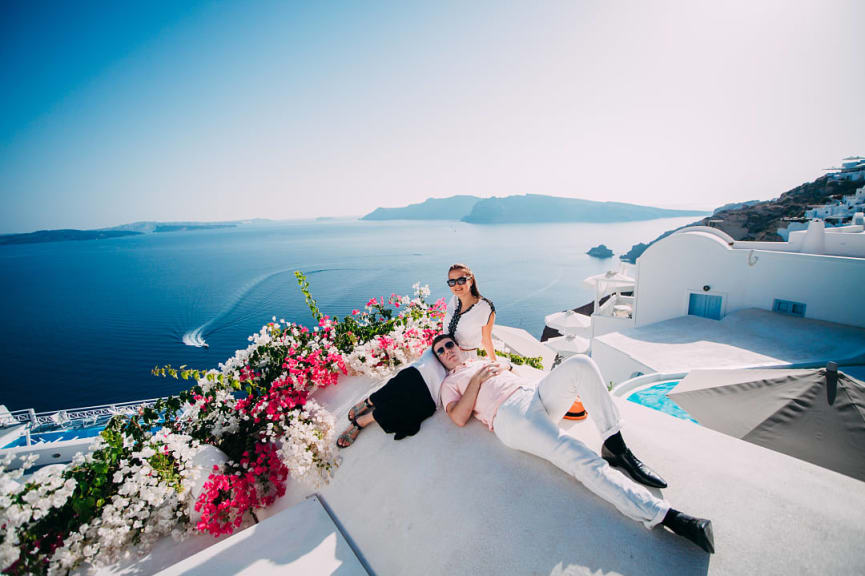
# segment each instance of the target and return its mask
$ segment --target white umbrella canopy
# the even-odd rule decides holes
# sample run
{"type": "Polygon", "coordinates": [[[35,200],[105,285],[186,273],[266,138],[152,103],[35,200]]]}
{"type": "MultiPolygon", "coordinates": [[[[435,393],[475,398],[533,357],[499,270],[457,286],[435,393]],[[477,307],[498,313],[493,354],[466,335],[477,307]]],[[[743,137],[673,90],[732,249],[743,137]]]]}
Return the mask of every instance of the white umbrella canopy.
{"type": "Polygon", "coordinates": [[[591,327],[591,317],[577,313],[571,310],[566,311],[558,312],[545,316],[545,324],[549,327],[559,331],[567,335],[575,335],[576,331],[591,327]]]}
{"type": "Polygon", "coordinates": [[[637,282],[634,278],[620,272],[611,270],[605,273],[591,276],[584,280],[584,284],[593,287],[598,294],[602,296],[607,293],[622,288],[633,288],[637,282]]]}
{"type": "Polygon", "coordinates": [[[577,354],[585,354],[589,351],[590,345],[590,340],[576,336],[561,336],[563,337],[550,338],[543,343],[555,351],[562,356],[569,356],[577,354]]]}

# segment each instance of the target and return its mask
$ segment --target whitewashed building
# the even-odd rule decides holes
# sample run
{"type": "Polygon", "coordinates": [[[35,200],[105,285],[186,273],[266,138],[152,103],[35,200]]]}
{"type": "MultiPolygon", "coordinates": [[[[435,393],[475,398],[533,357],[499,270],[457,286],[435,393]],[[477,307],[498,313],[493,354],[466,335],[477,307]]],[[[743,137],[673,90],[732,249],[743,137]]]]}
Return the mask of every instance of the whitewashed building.
{"type": "Polygon", "coordinates": [[[835,167],[827,169],[828,175],[831,179],[838,180],[850,180],[854,181],[861,180],[865,180],[865,157],[857,156],[851,156],[842,159],[840,167],[835,167]]]}
{"type": "Polygon", "coordinates": [[[865,226],[859,224],[826,229],[821,221],[812,221],[807,230],[792,232],[788,242],[737,241],[719,229],[698,226],[685,228],[652,245],[638,260],[633,298],[614,296],[592,316],[593,332],[591,352],[607,380],[618,383],[638,373],[687,370],[693,367],[738,367],[800,365],[815,365],[828,360],[847,361],[865,356],[865,226]],[[630,317],[617,316],[614,312],[617,299],[630,306],[630,317]]]}
{"type": "Polygon", "coordinates": [[[843,219],[852,218],[856,213],[865,211],[865,185],[851,195],[845,195],[842,200],[833,203],[820,205],[815,205],[805,211],[804,217],[810,219],[824,218],[843,219]]]}

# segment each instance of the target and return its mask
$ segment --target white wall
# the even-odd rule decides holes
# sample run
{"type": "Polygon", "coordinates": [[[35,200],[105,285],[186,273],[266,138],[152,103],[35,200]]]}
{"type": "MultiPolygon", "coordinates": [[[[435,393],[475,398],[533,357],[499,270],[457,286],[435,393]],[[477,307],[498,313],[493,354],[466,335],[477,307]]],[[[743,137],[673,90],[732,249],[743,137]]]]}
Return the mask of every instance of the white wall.
{"type": "Polygon", "coordinates": [[[592,317],[592,323],[591,328],[592,332],[591,337],[595,338],[608,333],[620,331],[634,326],[634,320],[631,318],[623,318],[594,314],[592,317]]]}
{"type": "Polygon", "coordinates": [[[654,372],[654,370],[635,360],[621,351],[599,340],[593,340],[591,356],[598,366],[605,384],[612,383],[616,385],[632,378],[635,373],[649,374],[654,372]]]}
{"type": "MultiPolygon", "coordinates": [[[[636,290],[635,325],[640,326],[687,315],[690,291],[703,294],[722,295],[723,299],[722,315],[744,308],[771,309],[775,298],[806,303],[805,317],[865,327],[865,259],[833,256],[732,248],[723,235],[706,229],[695,228],[672,235],[654,244],[638,259],[639,279],[636,290]],[[710,286],[706,293],[702,286],[710,286]]],[[[827,239],[836,234],[826,234],[827,239]]]]}
{"type": "Polygon", "coordinates": [[[4,455],[11,454],[15,457],[8,469],[13,470],[20,467],[21,461],[19,457],[35,453],[38,457],[32,466],[39,467],[51,464],[63,464],[71,462],[77,452],[84,454],[89,453],[93,438],[86,438],[64,441],[39,443],[28,446],[18,447],[4,450],[4,455]]]}
{"type": "MultiPolygon", "coordinates": [[[[823,254],[827,255],[865,257],[865,234],[861,233],[862,226],[843,226],[834,228],[830,227],[825,227],[823,254]]],[[[807,230],[802,231],[793,231],[789,233],[789,246],[797,251],[805,242],[807,230]]],[[[751,246],[751,242],[737,242],[736,246],[750,247],[757,248],[757,246],[751,246]]],[[[782,243],[771,243],[776,245],[782,243]]]]}

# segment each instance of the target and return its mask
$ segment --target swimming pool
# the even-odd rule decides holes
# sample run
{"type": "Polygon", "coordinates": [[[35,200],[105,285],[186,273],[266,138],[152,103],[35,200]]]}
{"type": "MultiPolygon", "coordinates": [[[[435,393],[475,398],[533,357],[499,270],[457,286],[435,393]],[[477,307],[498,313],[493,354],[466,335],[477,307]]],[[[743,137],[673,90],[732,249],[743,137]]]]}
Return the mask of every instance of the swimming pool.
{"type": "Polygon", "coordinates": [[[627,396],[627,400],[651,408],[678,418],[698,423],[698,421],[691,417],[687,412],[677,405],[674,401],[667,397],[667,393],[674,389],[679,384],[679,380],[658,383],[644,388],[641,388],[627,396]]]}
{"type": "MultiPolygon", "coordinates": [[[[98,436],[105,427],[106,423],[103,423],[87,427],[57,430],[56,431],[36,432],[30,434],[31,445],[79,439],[92,438],[98,436]]],[[[26,446],[26,436],[21,435],[13,441],[2,447],[2,449],[26,446]]]]}

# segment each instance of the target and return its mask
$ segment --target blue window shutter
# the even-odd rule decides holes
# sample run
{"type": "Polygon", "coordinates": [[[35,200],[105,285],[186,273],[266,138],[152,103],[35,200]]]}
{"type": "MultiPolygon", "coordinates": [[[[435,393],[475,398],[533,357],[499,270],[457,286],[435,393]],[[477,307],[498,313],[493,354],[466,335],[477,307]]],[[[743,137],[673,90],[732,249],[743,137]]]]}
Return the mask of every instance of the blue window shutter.
{"type": "Polygon", "coordinates": [[[722,297],[717,295],[709,295],[705,294],[691,293],[689,299],[689,305],[688,314],[717,320],[721,320],[722,304],[722,297]]]}
{"type": "Polygon", "coordinates": [[[706,317],[717,320],[721,320],[722,296],[707,296],[706,317]]]}
{"type": "Polygon", "coordinates": [[[772,310],[779,313],[802,317],[805,317],[806,304],[798,302],[776,299],[774,298],[772,310]]]}
{"type": "Polygon", "coordinates": [[[693,294],[690,294],[689,303],[688,315],[703,316],[702,312],[705,308],[704,299],[703,295],[691,293],[693,294]]]}

